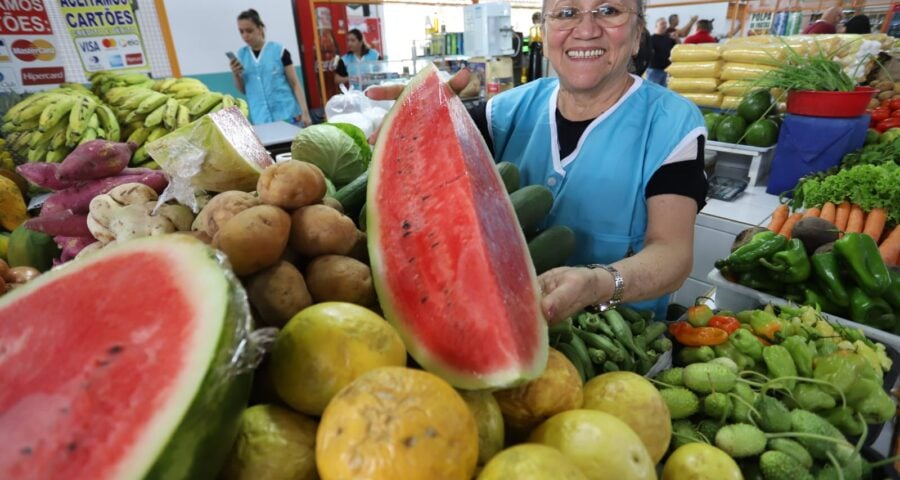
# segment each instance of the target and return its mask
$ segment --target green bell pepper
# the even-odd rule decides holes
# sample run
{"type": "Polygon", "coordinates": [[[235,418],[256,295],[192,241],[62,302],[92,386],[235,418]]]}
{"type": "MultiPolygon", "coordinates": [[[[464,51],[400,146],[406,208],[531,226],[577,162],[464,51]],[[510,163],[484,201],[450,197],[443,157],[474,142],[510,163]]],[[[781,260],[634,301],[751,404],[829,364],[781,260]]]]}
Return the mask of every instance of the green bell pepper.
{"type": "Polygon", "coordinates": [[[751,331],[744,329],[738,329],[729,336],[729,343],[733,345],[737,351],[753,360],[754,362],[762,360],[763,345],[760,341],[751,331]]]}
{"type": "Polygon", "coordinates": [[[780,344],[789,352],[799,375],[805,377],[812,377],[813,371],[813,362],[814,354],[813,347],[805,340],[798,336],[790,336],[780,344]]]}
{"type": "Polygon", "coordinates": [[[813,254],[810,261],[816,282],[820,285],[822,292],[836,305],[842,307],[849,307],[849,295],[843,284],[840,274],[840,267],[836,256],[833,251],[813,254]]]}
{"type": "Polygon", "coordinates": [[[882,298],[888,302],[896,311],[900,311],[900,270],[891,268],[890,270],[891,284],[882,295],[882,298]]]}
{"type": "Polygon", "coordinates": [[[772,231],[766,231],[755,234],[750,241],[733,252],[726,258],[717,261],[715,265],[719,270],[726,268],[733,272],[738,273],[751,270],[757,266],[759,259],[767,257],[776,253],[783,249],[787,243],[787,238],[772,231]]]}
{"type": "Polygon", "coordinates": [[[678,355],[678,358],[681,364],[686,366],[695,363],[700,363],[707,362],[715,358],[715,353],[711,346],[702,346],[700,347],[685,347],[681,349],[678,355]]]}
{"type": "Polygon", "coordinates": [[[739,351],[733,344],[730,339],[722,344],[714,346],[713,349],[717,357],[722,357],[730,359],[738,366],[739,370],[743,370],[754,367],[755,362],[753,359],[739,351]]]}
{"type": "Polygon", "coordinates": [[[833,302],[829,296],[822,293],[813,285],[806,284],[803,289],[804,297],[803,304],[815,307],[826,312],[838,315],[842,315],[846,310],[846,309],[833,302]]]}
{"type": "Polygon", "coordinates": [[[856,322],[884,330],[890,331],[894,328],[895,318],[891,306],[882,298],[870,296],[862,289],[858,287],[850,287],[850,319],[856,322]]]}
{"type": "Polygon", "coordinates": [[[860,422],[852,408],[848,407],[837,407],[823,413],[823,416],[834,426],[846,435],[855,436],[860,436],[864,431],[864,423],[860,422]]]}
{"type": "Polygon", "coordinates": [[[896,405],[893,399],[880,387],[871,394],[856,402],[852,402],[851,405],[857,412],[861,414],[865,422],[872,424],[876,424],[883,423],[893,418],[896,410],[896,405]]]}
{"type": "Polygon", "coordinates": [[[865,378],[879,382],[880,380],[874,370],[862,357],[855,353],[839,350],[834,353],[824,356],[819,356],[816,360],[812,378],[826,382],[832,385],[837,390],[833,391],[824,390],[836,398],[840,397],[839,392],[847,395],[858,379],[865,378]]]}
{"type": "Polygon", "coordinates": [[[772,271],[771,275],[774,280],[784,283],[793,284],[802,282],[808,279],[811,273],[811,266],[809,258],[804,245],[800,239],[794,238],[789,241],[785,249],[778,252],[771,256],[771,260],[765,257],[758,259],[759,264],[772,271]]]}
{"type": "Polygon", "coordinates": [[[836,405],[836,400],[827,392],[817,385],[806,383],[800,383],[793,389],[792,394],[794,399],[799,407],[805,410],[813,411],[834,408],[836,405]]]}
{"type": "Polygon", "coordinates": [[[783,328],[782,320],[773,313],[765,310],[756,310],[751,315],[751,319],[750,324],[754,333],[757,335],[770,341],[774,341],[777,335],[783,328]]]}
{"type": "Polygon", "coordinates": [[[752,289],[769,293],[777,293],[782,290],[783,284],[773,279],[769,271],[760,267],[741,273],[737,275],[737,283],[752,289]]]}
{"type": "Polygon", "coordinates": [[[834,243],[834,250],[839,258],[848,268],[850,275],[856,283],[860,287],[869,295],[878,296],[885,292],[891,284],[890,274],[881,256],[876,243],[869,235],[862,233],[848,233],[834,243]]]}

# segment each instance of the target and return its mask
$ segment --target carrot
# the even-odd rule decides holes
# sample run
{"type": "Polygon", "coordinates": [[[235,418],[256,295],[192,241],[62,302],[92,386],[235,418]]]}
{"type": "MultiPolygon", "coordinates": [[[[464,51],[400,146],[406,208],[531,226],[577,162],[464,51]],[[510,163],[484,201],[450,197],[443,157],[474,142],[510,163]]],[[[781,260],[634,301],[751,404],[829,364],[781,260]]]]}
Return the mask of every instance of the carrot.
{"type": "Polygon", "coordinates": [[[841,231],[845,230],[848,222],[849,216],[851,209],[851,204],[845,200],[837,207],[835,220],[834,222],[838,230],[841,231]]]}
{"type": "Polygon", "coordinates": [[[871,210],[868,214],[862,231],[872,237],[876,243],[881,240],[887,217],[886,209],[878,207],[871,210]]]}
{"type": "Polygon", "coordinates": [[[845,233],[857,233],[862,232],[864,226],[865,214],[859,205],[853,204],[851,209],[846,228],[844,230],[845,233]]]}
{"type": "Polygon", "coordinates": [[[771,221],[767,228],[771,231],[778,233],[788,218],[789,214],[789,208],[787,204],[780,204],[773,212],[771,216],[771,221]]]}
{"type": "Polygon", "coordinates": [[[792,230],[795,224],[800,221],[803,216],[803,214],[799,212],[795,212],[787,219],[782,227],[778,233],[790,239],[792,230]]]}
{"type": "Polygon", "coordinates": [[[825,202],[821,210],[820,218],[829,222],[834,223],[836,218],[836,205],[831,202],[825,202]]]}
{"type": "Polygon", "coordinates": [[[900,224],[898,224],[881,244],[879,248],[882,257],[886,264],[891,265],[896,265],[900,264],[900,224]]]}
{"type": "Polygon", "coordinates": [[[821,212],[821,209],[816,207],[812,207],[812,208],[807,209],[803,215],[803,218],[814,217],[819,217],[821,212]]]}

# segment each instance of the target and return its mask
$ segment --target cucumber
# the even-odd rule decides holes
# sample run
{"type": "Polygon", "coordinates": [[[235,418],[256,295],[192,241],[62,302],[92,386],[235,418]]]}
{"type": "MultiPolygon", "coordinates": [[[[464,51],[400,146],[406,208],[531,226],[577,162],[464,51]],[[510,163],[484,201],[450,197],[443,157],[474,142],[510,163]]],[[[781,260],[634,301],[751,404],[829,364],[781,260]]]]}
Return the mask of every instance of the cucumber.
{"type": "Polygon", "coordinates": [[[537,275],[554,268],[564,265],[569,256],[574,252],[575,246],[575,235],[573,230],[566,226],[562,225],[557,225],[544,230],[528,242],[528,247],[537,275]]]}
{"type": "Polygon", "coordinates": [[[361,231],[366,232],[366,205],[364,202],[360,208],[360,212],[358,218],[358,227],[361,231]]]}
{"type": "Polygon", "coordinates": [[[352,218],[356,217],[357,213],[365,202],[366,198],[366,191],[368,179],[368,170],[348,184],[342,187],[335,192],[333,197],[341,203],[345,214],[352,218]]]}
{"type": "Polygon", "coordinates": [[[497,164],[496,167],[501,177],[507,193],[510,194],[519,189],[520,185],[520,173],[518,168],[514,164],[504,161],[497,164]]]}
{"type": "Polygon", "coordinates": [[[510,199],[512,203],[521,227],[526,236],[529,237],[535,233],[542,222],[551,210],[553,203],[553,195],[551,191],[542,185],[530,185],[517,190],[510,195],[510,199]]]}

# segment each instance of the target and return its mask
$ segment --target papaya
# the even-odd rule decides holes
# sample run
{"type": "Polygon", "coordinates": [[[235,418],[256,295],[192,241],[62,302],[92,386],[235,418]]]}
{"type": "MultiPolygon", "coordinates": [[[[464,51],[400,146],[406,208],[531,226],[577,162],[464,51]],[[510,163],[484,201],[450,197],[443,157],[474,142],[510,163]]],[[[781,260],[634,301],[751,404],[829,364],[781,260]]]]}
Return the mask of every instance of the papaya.
{"type": "Polygon", "coordinates": [[[22,191],[14,181],[4,176],[0,176],[0,227],[10,231],[16,228],[24,222],[27,218],[26,206],[22,191]]]}
{"type": "Polygon", "coordinates": [[[8,263],[11,267],[28,266],[35,268],[42,272],[49,270],[52,266],[53,260],[59,257],[60,251],[52,237],[46,234],[27,229],[23,226],[19,226],[10,234],[7,256],[8,263]]]}

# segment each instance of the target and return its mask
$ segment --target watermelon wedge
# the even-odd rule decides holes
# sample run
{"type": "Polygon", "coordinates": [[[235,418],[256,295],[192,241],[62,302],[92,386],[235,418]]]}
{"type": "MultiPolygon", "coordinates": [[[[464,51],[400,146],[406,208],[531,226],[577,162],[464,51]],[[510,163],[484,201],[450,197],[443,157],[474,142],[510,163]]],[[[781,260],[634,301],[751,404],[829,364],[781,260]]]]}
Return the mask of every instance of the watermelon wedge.
{"type": "Polygon", "coordinates": [[[527,245],[501,179],[482,137],[459,99],[437,75],[437,69],[431,64],[413,78],[386,117],[377,140],[367,188],[367,222],[368,246],[377,293],[386,318],[399,330],[412,356],[421,366],[463,389],[503,388],[538,377],[545,367],[548,352],[546,323],[540,310],[537,281],[527,245]]]}
{"type": "Polygon", "coordinates": [[[144,238],[114,246],[47,273],[0,298],[0,446],[0,479],[101,479],[126,478],[193,479],[216,478],[237,432],[239,417],[248,399],[251,378],[234,363],[245,349],[251,323],[245,292],[212,249],[185,234],[144,238]]]}

